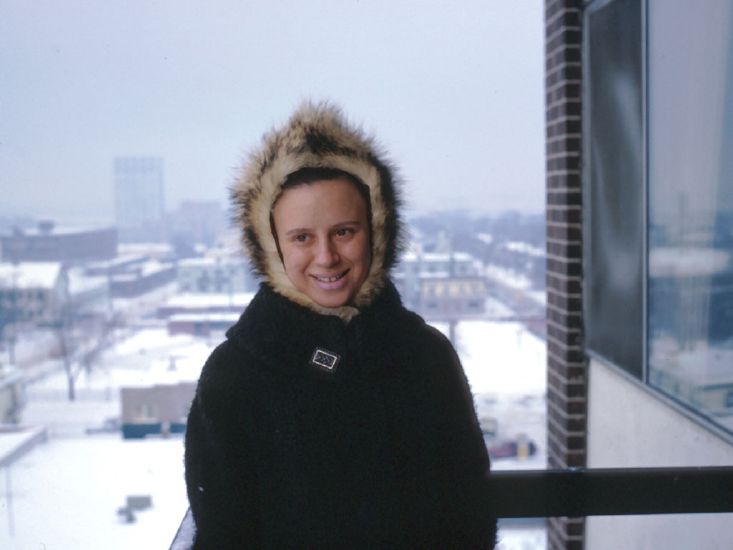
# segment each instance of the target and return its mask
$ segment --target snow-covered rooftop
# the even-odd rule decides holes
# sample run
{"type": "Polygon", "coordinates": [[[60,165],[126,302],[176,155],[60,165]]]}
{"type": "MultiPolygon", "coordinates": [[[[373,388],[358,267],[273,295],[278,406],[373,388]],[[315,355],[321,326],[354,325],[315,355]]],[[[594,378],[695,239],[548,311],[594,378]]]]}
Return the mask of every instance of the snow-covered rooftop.
{"type": "Polygon", "coordinates": [[[50,230],[44,229],[40,229],[39,226],[22,229],[22,235],[35,237],[49,235],[73,235],[112,229],[110,226],[96,226],[74,225],[56,225],[55,223],[50,226],[50,230]]]}
{"type": "Polygon", "coordinates": [[[233,324],[239,319],[240,315],[239,313],[215,313],[205,312],[203,313],[183,313],[171,315],[168,319],[171,322],[229,322],[233,324]]]}
{"type": "Polygon", "coordinates": [[[505,268],[491,264],[485,267],[484,273],[488,278],[496,281],[504,285],[521,290],[527,290],[531,288],[531,281],[526,276],[505,268]]]}
{"type": "Polygon", "coordinates": [[[179,261],[177,265],[181,268],[192,267],[230,266],[242,266],[246,264],[242,258],[205,256],[207,257],[193,258],[187,258],[179,261]]]}
{"type": "Polygon", "coordinates": [[[401,255],[400,262],[415,262],[420,261],[428,263],[433,262],[447,262],[451,261],[460,262],[471,262],[475,260],[475,258],[469,254],[464,252],[444,253],[426,252],[417,254],[419,253],[409,251],[401,255]]]}
{"type": "Polygon", "coordinates": [[[122,243],[118,245],[118,250],[120,255],[134,255],[157,256],[165,255],[173,253],[173,247],[167,243],[122,243]]]}
{"type": "Polygon", "coordinates": [[[546,254],[544,248],[537,247],[525,242],[516,241],[514,242],[510,242],[506,244],[506,249],[523,254],[535,257],[544,257],[546,254]]]}
{"type": "Polygon", "coordinates": [[[16,264],[4,262],[0,264],[0,288],[34,289],[35,288],[48,289],[53,288],[56,284],[61,271],[61,264],[57,262],[23,262],[16,264]]]}
{"type": "Polygon", "coordinates": [[[69,283],[69,290],[72,295],[75,295],[87,291],[102,288],[108,286],[108,278],[105,276],[91,276],[85,274],[83,268],[75,268],[67,270],[67,274],[69,283]]]}
{"type": "Polygon", "coordinates": [[[236,306],[244,308],[251,300],[254,296],[255,292],[248,292],[244,293],[234,293],[230,294],[218,293],[187,293],[172,295],[165,303],[164,308],[200,309],[208,307],[219,307],[236,306]]]}

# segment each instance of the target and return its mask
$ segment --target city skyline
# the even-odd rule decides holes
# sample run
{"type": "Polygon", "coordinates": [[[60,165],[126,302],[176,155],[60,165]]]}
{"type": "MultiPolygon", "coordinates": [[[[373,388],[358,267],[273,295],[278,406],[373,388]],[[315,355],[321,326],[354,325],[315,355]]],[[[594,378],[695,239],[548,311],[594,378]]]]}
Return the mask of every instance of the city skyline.
{"type": "Polygon", "coordinates": [[[409,212],[422,213],[442,208],[493,211],[509,209],[539,212],[544,206],[542,31],[542,3],[528,0],[511,4],[467,0],[447,6],[440,2],[373,3],[320,1],[307,4],[213,2],[204,11],[191,4],[174,2],[133,2],[122,5],[77,1],[25,3],[1,0],[0,55],[4,86],[0,108],[0,189],[4,195],[0,214],[106,222],[114,220],[113,158],[124,156],[163,157],[166,168],[165,196],[170,209],[184,200],[216,200],[225,205],[234,173],[244,155],[271,126],[282,123],[303,98],[328,99],[342,106],[348,116],[374,134],[401,170],[409,212]]]}

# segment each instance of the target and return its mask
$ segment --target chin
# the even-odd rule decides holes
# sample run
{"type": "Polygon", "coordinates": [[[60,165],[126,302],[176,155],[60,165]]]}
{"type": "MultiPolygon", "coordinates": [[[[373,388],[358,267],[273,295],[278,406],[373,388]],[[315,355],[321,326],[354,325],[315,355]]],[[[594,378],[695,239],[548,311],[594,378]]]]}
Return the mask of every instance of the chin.
{"type": "Polygon", "coordinates": [[[317,304],[323,307],[330,308],[335,308],[348,305],[352,297],[352,293],[344,293],[324,294],[322,291],[317,293],[308,293],[309,297],[317,304]]]}
{"type": "Polygon", "coordinates": [[[323,299],[319,298],[311,297],[315,303],[323,307],[330,308],[336,308],[347,305],[349,303],[349,299],[335,299],[337,298],[329,299],[323,299]]]}

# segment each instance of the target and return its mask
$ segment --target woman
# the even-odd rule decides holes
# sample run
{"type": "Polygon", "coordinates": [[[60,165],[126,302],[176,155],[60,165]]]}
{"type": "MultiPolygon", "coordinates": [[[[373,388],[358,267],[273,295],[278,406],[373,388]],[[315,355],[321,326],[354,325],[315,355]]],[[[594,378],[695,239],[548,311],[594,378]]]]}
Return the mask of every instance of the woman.
{"type": "Polygon", "coordinates": [[[194,548],[493,548],[496,524],[485,516],[481,487],[490,465],[459,359],[447,339],[416,315],[404,309],[388,275],[398,253],[400,238],[399,201],[394,172],[370,138],[347,123],[337,109],[327,104],[305,104],[282,127],[265,136],[261,149],[250,156],[232,193],[248,254],[263,282],[256,296],[205,365],[190,412],[186,436],[186,482],[197,532],[194,548]]]}

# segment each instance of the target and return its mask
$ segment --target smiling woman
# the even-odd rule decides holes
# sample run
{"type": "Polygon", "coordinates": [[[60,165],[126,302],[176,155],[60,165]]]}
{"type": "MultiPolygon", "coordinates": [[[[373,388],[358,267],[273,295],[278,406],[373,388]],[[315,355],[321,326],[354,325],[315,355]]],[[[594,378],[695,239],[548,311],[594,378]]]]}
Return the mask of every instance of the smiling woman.
{"type": "Polygon", "coordinates": [[[369,237],[366,202],[351,181],[343,177],[331,180],[318,180],[309,184],[301,184],[298,178],[290,180],[296,182],[282,192],[273,209],[273,219],[278,243],[286,273],[295,287],[321,306],[328,307],[337,307],[349,304],[367,276],[370,262],[369,237]]]}
{"type": "Polygon", "coordinates": [[[327,104],[306,104],[282,127],[266,135],[262,147],[251,155],[233,191],[248,252],[263,281],[258,294],[204,366],[189,416],[186,435],[186,481],[196,532],[194,548],[493,548],[496,522],[485,516],[482,489],[490,465],[463,370],[449,341],[403,305],[388,275],[399,250],[398,180],[370,138],[347,123],[337,108],[327,104]]]}

